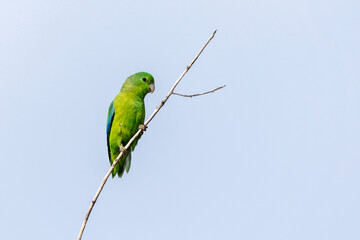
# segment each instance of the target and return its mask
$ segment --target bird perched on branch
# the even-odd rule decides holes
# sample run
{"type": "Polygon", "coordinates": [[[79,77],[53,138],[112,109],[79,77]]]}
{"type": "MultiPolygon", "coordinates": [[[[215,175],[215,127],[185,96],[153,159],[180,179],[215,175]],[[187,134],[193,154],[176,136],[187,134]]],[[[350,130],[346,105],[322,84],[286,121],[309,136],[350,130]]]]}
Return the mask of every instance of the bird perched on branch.
{"type": "Polygon", "coordinates": [[[123,155],[112,171],[112,177],[114,177],[117,173],[119,177],[122,177],[124,171],[129,172],[131,161],[131,151],[133,151],[140,137],[137,138],[125,152],[124,148],[128,142],[132,137],[140,128],[146,130],[144,125],[143,125],[145,117],[145,108],[144,99],[147,93],[153,93],[155,89],[154,80],[153,76],[151,74],[144,72],[139,72],[128,77],[124,83],[119,93],[115,98],[110,105],[107,118],[107,146],[109,159],[111,165],[118,155],[123,151],[123,155]]]}

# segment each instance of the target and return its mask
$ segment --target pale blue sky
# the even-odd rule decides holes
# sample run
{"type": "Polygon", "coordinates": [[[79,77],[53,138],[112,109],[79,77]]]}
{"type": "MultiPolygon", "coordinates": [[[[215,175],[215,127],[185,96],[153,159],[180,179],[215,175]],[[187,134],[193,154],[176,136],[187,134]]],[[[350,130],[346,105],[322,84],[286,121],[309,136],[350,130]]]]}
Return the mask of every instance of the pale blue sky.
{"type": "Polygon", "coordinates": [[[0,239],[75,239],[91,200],[108,168],[105,133],[107,108],[127,76],[139,71],[151,72],[156,79],[156,92],[146,98],[147,117],[161,101],[174,82],[214,30],[218,29],[217,35],[178,87],[178,91],[185,94],[201,92],[226,84],[226,88],[213,94],[191,99],[173,96],[150,124],[134,152],[131,171],[121,179],[109,179],[90,217],[83,239],[160,239],[235,239],[313,240],[324,239],[360,239],[360,66],[360,1],[94,1],[49,1],[41,0],[19,1],[0,2],[0,214],[0,239]]]}

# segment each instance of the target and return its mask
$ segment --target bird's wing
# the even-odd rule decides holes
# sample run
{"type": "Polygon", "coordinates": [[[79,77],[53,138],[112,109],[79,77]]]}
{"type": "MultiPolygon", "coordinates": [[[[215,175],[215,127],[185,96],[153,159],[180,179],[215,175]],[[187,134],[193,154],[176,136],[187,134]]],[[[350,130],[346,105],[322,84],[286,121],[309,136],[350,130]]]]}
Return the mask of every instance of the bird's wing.
{"type": "Polygon", "coordinates": [[[115,113],[115,109],[112,101],[109,107],[107,119],[107,144],[108,154],[110,162],[111,162],[111,158],[110,145],[109,141],[110,139],[110,134],[113,121],[115,113]]]}

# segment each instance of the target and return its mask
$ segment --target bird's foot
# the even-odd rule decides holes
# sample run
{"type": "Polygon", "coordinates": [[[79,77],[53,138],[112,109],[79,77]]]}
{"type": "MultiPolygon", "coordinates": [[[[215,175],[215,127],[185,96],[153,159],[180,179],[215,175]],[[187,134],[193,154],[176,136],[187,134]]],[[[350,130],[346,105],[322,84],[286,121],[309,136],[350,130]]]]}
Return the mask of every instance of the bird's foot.
{"type": "Polygon", "coordinates": [[[127,152],[127,149],[125,147],[121,146],[120,147],[120,152],[124,152],[123,153],[124,156],[127,152]]]}
{"type": "Polygon", "coordinates": [[[139,125],[139,130],[143,130],[140,132],[140,136],[142,136],[143,132],[146,131],[147,127],[146,125],[142,124],[139,125]]]}
{"type": "Polygon", "coordinates": [[[145,131],[146,131],[146,130],[148,127],[146,125],[142,124],[140,124],[139,127],[140,130],[145,131]]]}

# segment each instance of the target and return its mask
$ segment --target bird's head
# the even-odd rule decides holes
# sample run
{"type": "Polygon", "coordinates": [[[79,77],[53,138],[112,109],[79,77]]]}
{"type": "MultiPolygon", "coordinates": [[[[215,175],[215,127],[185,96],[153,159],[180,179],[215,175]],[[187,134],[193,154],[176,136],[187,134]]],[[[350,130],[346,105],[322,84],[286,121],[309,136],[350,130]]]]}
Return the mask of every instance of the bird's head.
{"type": "Polygon", "coordinates": [[[127,78],[121,90],[121,91],[128,92],[132,92],[141,96],[145,97],[146,94],[150,92],[152,94],[155,90],[155,84],[153,76],[151,74],[144,72],[140,72],[134,74],[127,78]]]}

